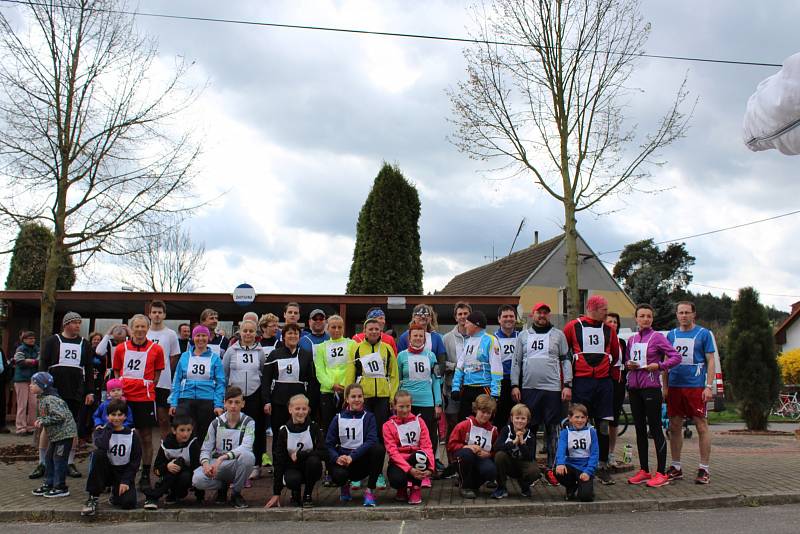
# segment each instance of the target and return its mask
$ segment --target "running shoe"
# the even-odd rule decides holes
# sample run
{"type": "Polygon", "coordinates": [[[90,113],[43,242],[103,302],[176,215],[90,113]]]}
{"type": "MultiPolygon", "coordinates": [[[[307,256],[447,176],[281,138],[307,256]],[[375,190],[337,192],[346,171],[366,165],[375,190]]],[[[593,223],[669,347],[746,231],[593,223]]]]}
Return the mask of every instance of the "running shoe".
{"type": "Polygon", "coordinates": [[[149,498],[145,500],[143,508],[146,510],[157,510],[158,508],[157,500],[149,498]]]}
{"type": "Polygon", "coordinates": [[[644,483],[648,481],[652,478],[649,472],[642,469],[632,477],[628,478],[627,482],[630,484],[637,485],[644,483]]]}
{"type": "MultiPolygon", "coordinates": [[[[81,511],[81,516],[85,517],[94,516],[96,513],[99,505],[99,501],[97,497],[90,496],[87,500],[81,511]]],[[[148,509],[146,505],[144,509],[148,509]]]]}
{"type": "Polygon", "coordinates": [[[37,496],[42,496],[48,492],[53,488],[51,485],[44,484],[37,488],[33,490],[32,491],[32,495],[37,496]]]}
{"type": "Polygon", "coordinates": [[[371,489],[367,488],[364,493],[363,502],[363,507],[376,507],[377,504],[376,499],[371,489]]]}
{"type": "Polygon", "coordinates": [[[421,489],[418,487],[412,487],[411,491],[408,498],[408,504],[413,505],[422,504],[421,489]]]}
{"type": "Polygon", "coordinates": [[[421,483],[421,487],[424,488],[430,488],[432,487],[432,483],[430,478],[424,478],[421,483]]]}
{"type": "Polygon", "coordinates": [[[266,452],[265,451],[262,455],[261,464],[263,466],[272,466],[272,460],[270,455],[266,452]]]}
{"type": "Polygon", "coordinates": [[[520,487],[520,492],[521,496],[527,498],[531,497],[532,493],[530,485],[525,485],[523,482],[520,487]]]}
{"type": "Polygon", "coordinates": [[[346,484],[340,488],[340,493],[339,500],[342,502],[350,502],[352,499],[351,491],[349,486],[346,484]]]}
{"type": "Polygon", "coordinates": [[[496,489],[498,486],[496,481],[492,480],[493,481],[487,481],[485,484],[486,488],[489,489],[496,489]]]}
{"type": "Polygon", "coordinates": [[[457,477],[457,467],[455,463],[450,463],[444,470],[441,475],[441,479],[451,479],[457,477]]]}
{"type": "Polygon", "coordinates": [[[435,468],[437,473],[442,473],[446,468],[446,466],[437,458],[435,461],[435,468]]]}
{"type": "Polygon", "coordinates": [[[695,480],[695,484],[709,484],[710,480],[710,473],[706,469],[700,468],[697,473],[695,480]]]}
{"type": "Polygon", "coordinates": [[[617,482],[611,477],[610,470],[608,467],[604,467],[597,470],[596,475],[597,479],[604,485],[613,485],[617,482]]]}
{"type": "Polygon", "coordinates": [[[376,486],[377,489],[384,489],[387,487],[387,483],[383,474],[380,474],[377,479],[376,486]]]}
{"type": "Polygon", "coordinates": [[[350,485],[350,489],[353,490],[360,490],[361,488],[362,483],[361,480],[356,480],[358,481],[351,481],[350,485]]]}
{"type": "Polygon", "coordinates": [[[70,494],[68,487],[54,487],[44,494],[43,496],[47,498],[53,498],[68,497],[70,494]]]}
{"type": "Polygon", "coordinates": [[[311,494],[305,494],[303,497],[302,503],[302,507],[305,508],[313,508],[314,506],[313,500],[311,494]]]}
{"type": "Polygon", "coordinates": [[[400,502],[408,502],[409,497],[408,493],[407,488],[404,487],[397,490],[397,492],[394,498],[395,501],[400,502]]]}
{"type": "Polygon", "coordinates": [[[179,499],[171,492],[169,492],[165,497],[163,502],[167,505],[174,505],[178,503],[179,499]]]}
{"type": "Polygon", "coordinates": [[[240,493],[233,492],[231,496],[230,502],[233,507],[237,509],[244,509],[250,507],[246,501],[240,493]]]}
{"type": "Polygon", "coordinates": [[[554,487],[559,485],[559,483],[557,479],[553,470],[547,470],[544,478],[549,485],[554,487]]]}
{"type": "Polygon", "coordinates": [[[508,496],[508,492],[505,488],[501,487],[497,487],[491,494],[491,498],[499,500],[504,498],[508,496]]]}
{"type": "Polygon", "coordinates": [[[670,481],[683,479],[682,469],[679,469],[674,466],[670,466],[667,471],[666,474],[670,481]]]}
{"type": "Polygon", "coordinates": [[[646,481],[646,485],[649,487],[659,487],[664,486],[669,484],[669,479],[667,475],[662,473],[656,472],[656,474],[651,477],[650,480],[646,481]]]}
{"type": "Polygon", "coordinates": [[[35,479],[42,478],[45,474],[45,468],[44,464],[39,463],[36,467],[28,476],[29,479],[35,479]]]}

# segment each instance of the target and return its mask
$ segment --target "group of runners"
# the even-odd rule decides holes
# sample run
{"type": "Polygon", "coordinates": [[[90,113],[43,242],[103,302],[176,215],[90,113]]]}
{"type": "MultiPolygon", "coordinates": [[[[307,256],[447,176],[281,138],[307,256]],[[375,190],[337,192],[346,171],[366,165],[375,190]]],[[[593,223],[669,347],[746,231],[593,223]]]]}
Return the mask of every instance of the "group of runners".
{"type": "MultiPolygon", "coordinates": [[[[369,310],[361,332],[347,339],[343,319],[315,308],[301,328],[299,304],[287,303],[283,315],[246,313],[230,339],[220,332],[218,313],[204,309],[197,324],[181,324],[178,333],[165,326],[167,307],[163,301],[150,302],[147,315],[134,315],[126,325],[115,325],[104,335],[80,336],[82,318],[72,311],[64,316],[60,333],[45,339],[29,391],[39,399],[34,427],[39,429],[40,461],[30,478],[46,477],[34,494],[52,498],[70,494],[65,477],[82,477],[73,462],[77,435],[93,442],[84,515],[96,513],[100,493],[111,487],[112,503],[123,508],[137,507],[137,488],[144,493],[146,510],[177,503],[192,491],[203,502],[206,490],[216,490],[216,501],[246,508],[242,492],[272,464],[273,493],[265,506],[282,506],[281,492],[288,487],[292,505],[313,506],[313,489],[318,482],[339,487],[342,502],[351,501],[353,490],[363,490],[364,506],[376,506],[375,490],[391,486],[398,501],[419,504],[432,479],[457,477],[464,498],[475,498],[483,485],[498,499],[508,496],[508,478],[516,479],[521,496],[531,496],[530,487],[541,478],[551,485],[564,485],[567,499],[593,500],[595,479],[613,485],[615,430],[627,389],[635,425],[640,470],[626,482],[658,487],[683,478],[681,458],[683,421],[692,418],[700,436],[700,461],[695,482],[708,483],[710,446],[705,405],[712,398],[715,348],[711,332],[695,324],[695,306],[690,302],[677,303],[678,327],[665,335],[652,330],[653,309],[645,304],[636,307],[637,332],[625,343],[618,338],[619,314],[609,313],[606,299],[596,295],[587,300],[585,314],[558,329],[551,322],[551,307],[542,301],[532,307],[529,325],[518,330],[517,308],[506,304],[497,310],[498,330],[488,333],[486,315],[462,301],[454,305],[454,329],[441,336],[433,309],[424,303],[414,307],[408,328],[396,339],[385,331],[386,317],[380,307],[369,310]],[[661,425],[661,407],[665,396],[670,423],[671,466],[666,466],[666,442],[661,425]],[[543,471],[536,460],[537,435],[541,429],[546,456],[543,471]],[[652,473],[648,461],[648,440],[654,441],[657,467],[652,473]],[[158,428],[162,444],[153,455],[153,428],[158,428]]],[[[24,331],[20,350],[31,360],[32,333],[24,331]]]]}

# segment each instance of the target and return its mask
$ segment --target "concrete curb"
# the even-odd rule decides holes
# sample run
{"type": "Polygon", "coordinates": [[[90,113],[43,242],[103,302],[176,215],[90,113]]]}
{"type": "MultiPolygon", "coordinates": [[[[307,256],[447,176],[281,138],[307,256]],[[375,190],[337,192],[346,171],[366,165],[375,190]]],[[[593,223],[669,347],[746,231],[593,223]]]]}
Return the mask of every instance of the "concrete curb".
{"type": "Polygon", "coordinates": [[[448,506],[417,507],[388,505],[372,509],[350,506],[340,508],[324,507],[303,510],[287,508],[268,510],[258,507],[244,510],[224,509],[167,509],[155,511],[133,510],[129,511],[102,509],[95,518],[82,518],[79,511],[27,510],[0,510],[0,522],[195,522],[202,523],[225,522],[261,522],[306,521],[329,522],[355,520],[409,520],[535,516],[564,517],[587,513],[602,514],[702,509],[793,504],[800,503],[800,492],[774,492],[745,495],[741,494],[722,494],[705,497],[603,501],[589,503],[569,502],[547,503],[515,503],[499,502],[494,505],[478,504],[471,506],[456,505],[448,506]]]}

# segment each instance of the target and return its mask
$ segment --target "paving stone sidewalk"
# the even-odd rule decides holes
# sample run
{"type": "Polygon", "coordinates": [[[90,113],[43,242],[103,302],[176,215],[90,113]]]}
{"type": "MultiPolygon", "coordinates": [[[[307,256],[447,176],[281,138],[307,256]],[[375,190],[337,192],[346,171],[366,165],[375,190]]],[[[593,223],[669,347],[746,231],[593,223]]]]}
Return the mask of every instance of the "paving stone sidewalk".
{"type": "MultiPolygon", "coordinates": [[[[752,503],[800,502],[800,442],[792,436],[747,436],[726,433],[739,425],[720,425],[712,427],[711,485],[696,485],[692,479],[698,462],[697,438],[687,439],[684,446],[683,463],[687,479],[656,489],[625,484],[625,479],[630,473],[618,474],[614,477],[617,483],[611,486],[596,485],[596,501],[588,508],[595,511],[609,511],[727,506],[752,503]]],[[[229,520],[311,519],[320,520],[342,518],[357,513],[367,518],[415,518],[424,517],[521,515],[527,513],[543,515],[566,515],[588,507],[577,503],[563,503],[564,488],[549,487],[541,482],[534,487],[532,498],[523,500],[515,483],[510,484],[508,498],[499,501],[489,498],[489,492],[484,489],[476,501],[462,499],[452,480],[436,480],[431,489],[423,490],[423,506],[414,507],[393,502],[394,490],[377,491],[379,507],[368,511],[361,506],[361,492],[354,492],[354,501],[343,505],[338,502],[338,489],[318,486],[314,495],[317,506],[310,511],[285,507],[279,510],[265,511],[261,508],[271,494],[272,478],[267,477],[255,481],[253,486],[242,493],[252,507],[246,512],[211,504],[213,492],[208,495],[206,506],[195,505],[193,496],[181,507],[163,507],[157,512],[136,511],[123,514],[107,514],[112,508],[101,496],[101,516],[131,519],[170,519],[212,520],[224,518],[229,520]]],[[[35,464],[31,462],[4,463],[0,457],[0,515],[6,520],[29,520],[34,518],[74,520],[86,497],[84,490],[87,460],[78,461],[78,468],[85,476],[81,479],[68,479],[71,496],[58,499],[45,499],[29,493],[42,481],[27,479],[35,464]]],[[[617,457],[621,457],[623,447],[634,440],[633,427],[618,442],[617,457]]],[[[0,446],[26,441],[24,437],[1,435],[0,446]]],[[[774,429],[793,430],[797,425],[773,425],[774,429]]],[[[655,467],[655,459],[651,458],[650,465],[655,467]]],[[[288,498],[284,491],[284,505],[288,498]]]]}

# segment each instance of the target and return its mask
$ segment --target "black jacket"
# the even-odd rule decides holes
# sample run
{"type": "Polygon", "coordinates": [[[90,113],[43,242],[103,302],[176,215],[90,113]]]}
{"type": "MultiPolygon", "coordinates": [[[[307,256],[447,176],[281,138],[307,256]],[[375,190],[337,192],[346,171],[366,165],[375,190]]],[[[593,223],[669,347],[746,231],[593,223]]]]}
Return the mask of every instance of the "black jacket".
{"type": "Polygon", "coordinates": [[[311,456],[317,456],[322,461],[328,462],[328,455],[321,429],[315,422],[307,422],[296,426],[290,419],[286,424],[280,428],[276,440],[277,440],[273,451],[273,491],[275,495],[279,494],[283,488],[283,477],[288,467],[302,463],[311,456]],[[288,432],[299,433],[303,432],[309,428],[313,445],[313,450],[302,450],[297,453],[297,464],[292,461],[287,448],[288,432]]]}
{"type": "Polygon", "coordinates": [[[316,377],[312,356],[309,351],[297,347],[293,354],[286,346],[274,349],[266,359],[262,379],[262,395],[264,404],[271,403],[284,406],[288,405],[289,399],[296,394],[304,394],[310,397],[313,391],[318,392],[320,387],[316,377]],[[277,382],[278,376],[278,367],[275,360],[295,357],[296,355],[300,366],[299,377],[300,383],[285,383],[277,382]]]}
{"type": "Polygon", "coordinates": [[[514,458],[530,461],[535,461],[536,445],[536,438],[529,428],[525,428],[524,441],[520,446],[513,443],[516,436],[512,424],[507,424],[502,428],[498,437],[493,446],[494,452],[504,451],[514,458]]]}

